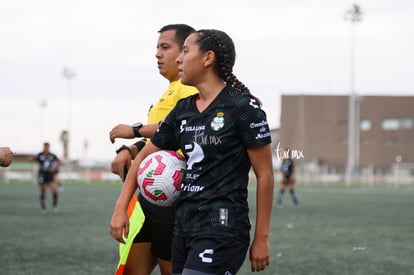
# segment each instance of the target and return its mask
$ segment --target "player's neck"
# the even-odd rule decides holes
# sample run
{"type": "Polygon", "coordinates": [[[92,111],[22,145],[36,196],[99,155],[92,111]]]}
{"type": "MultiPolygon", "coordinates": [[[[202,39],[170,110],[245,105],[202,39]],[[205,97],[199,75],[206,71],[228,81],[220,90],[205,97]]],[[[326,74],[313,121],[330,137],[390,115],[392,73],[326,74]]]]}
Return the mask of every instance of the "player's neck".
{"type": "Polygon", "coordinates": [[[218,79],[215,81],[205,82],[198,85],[197,86],[198,91],[199,89],[200,99],[201,101],[210,102],[214,100],[217,96],[223,89],[225,85],[224,81],[218,79]]]}
{"type": "Polygon", "coordinates": [[[223,89],[225,86],[223,82],[221,85],[215,85],[201,88],[204,90],[199,90],[199,95],[196,99],[196,103],[197,109],[201,112],[202,112],[210,105],[223,89]]]}

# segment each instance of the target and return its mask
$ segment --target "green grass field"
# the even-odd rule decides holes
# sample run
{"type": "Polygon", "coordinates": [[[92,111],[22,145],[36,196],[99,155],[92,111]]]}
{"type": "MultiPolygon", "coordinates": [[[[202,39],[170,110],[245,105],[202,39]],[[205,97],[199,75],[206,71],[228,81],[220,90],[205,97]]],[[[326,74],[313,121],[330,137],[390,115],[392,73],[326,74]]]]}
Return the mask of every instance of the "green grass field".
{"type": "MultiPolygon", "coordinates": [[[[271,264],[262,274],[304,274],[308,275],[325,274],[363,274],[400,275],[414,274],[414,186],[395,187],[391,186],[348,186],[299,186],[298,191],[300,202],[300,209],[292,209],[288,193],[281,209],[274,209],[271,230],[271,264]]],[[[87,184],[75,183],[64,185],[65,189],[60,198],[60,212],[43,214],[39,208],[37,187],[34,183],[0,183],[0,274],[113,274],[117,261],[117,243],[109,236],[109,223],[114,203],[120,191],[120,184],[104,182],[87,184]]],[[[238,274],[250,274],[250,264],[248,258],[238,274]]],[[[254,202],[254,184],[251,188],[250,199],[254,202]]],[[[255,204],[251,203],[251,213],[255,213],[255,204]]],[[[51,204],[50,195],[46,203],[51,204]]]]}

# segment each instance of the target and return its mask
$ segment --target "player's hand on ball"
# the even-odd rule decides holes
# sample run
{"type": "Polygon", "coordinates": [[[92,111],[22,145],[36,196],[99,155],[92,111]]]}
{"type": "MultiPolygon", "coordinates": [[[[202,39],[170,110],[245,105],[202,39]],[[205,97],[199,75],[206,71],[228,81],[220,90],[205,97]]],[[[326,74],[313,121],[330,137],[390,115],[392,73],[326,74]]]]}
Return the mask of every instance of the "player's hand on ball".
{"type": "Polygon", "coordinates": [[[3,167],[7,167],[12,163],[13,159],[13,153],[9,147],[0,147],[0,166],[3,167]]]}

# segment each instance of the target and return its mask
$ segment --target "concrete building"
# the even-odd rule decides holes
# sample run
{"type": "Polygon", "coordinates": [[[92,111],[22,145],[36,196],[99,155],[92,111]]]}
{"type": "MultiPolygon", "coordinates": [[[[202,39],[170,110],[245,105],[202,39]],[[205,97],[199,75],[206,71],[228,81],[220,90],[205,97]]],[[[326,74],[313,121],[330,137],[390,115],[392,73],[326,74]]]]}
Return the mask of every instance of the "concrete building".
{"type": "MultiPolygon", "coordinates": [[[[282,95],[281,104],[281,124],[278,135],[281,147],[288,147],[303,151],[304,158],[299,161],[303,164],[314,163],[322,165],[341,173],[345,171],[348,153],[348,96],[332,95],[282,95]]],[[[389,173],[396,162],[409,164],[414,162],[414,96],[364,96],[359,98],[359,142],[357,146],[357,166],[360,172],[367,167],[371,167],[375,173],[389,173]]]]}

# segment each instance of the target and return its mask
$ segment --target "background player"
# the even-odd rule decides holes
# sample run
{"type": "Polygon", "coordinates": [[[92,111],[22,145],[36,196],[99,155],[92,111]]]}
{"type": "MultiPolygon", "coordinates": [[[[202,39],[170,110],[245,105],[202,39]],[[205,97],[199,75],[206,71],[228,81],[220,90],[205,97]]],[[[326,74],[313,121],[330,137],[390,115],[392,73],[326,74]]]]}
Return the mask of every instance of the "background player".
{"type": "Polygon", "coordinates": [[[279,192],[277,200],[275,207],[280,208],[282,204],[283,197],[286,189],[288,189],[290,193],[294,208],[299,207],[299,202],[297,196],[295,192],[295,163],[293,157],[292,159],[292,154],[289,148],[286,148],[283,153],[284,158],[283,158],[281,166],[282,180],[279,188],[279,192]]]}
{"type": "Polygon", "coordinates": [[[58,210],[58,192],[57,185],[55,179],[56,174],[59,169],[61,163],[58,157],[54,154],[50,152],[50,144],[46,142],[43,146],[43,151],[39,153],[31,159],[38,162],[39,166],[38,177],[38,181],[40,193],[40,197],[39,197],[42,210],[46,212],[46,186],[48,186],[51,191],[53,199],[53,209],[56,213],[58,210]]]}

